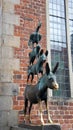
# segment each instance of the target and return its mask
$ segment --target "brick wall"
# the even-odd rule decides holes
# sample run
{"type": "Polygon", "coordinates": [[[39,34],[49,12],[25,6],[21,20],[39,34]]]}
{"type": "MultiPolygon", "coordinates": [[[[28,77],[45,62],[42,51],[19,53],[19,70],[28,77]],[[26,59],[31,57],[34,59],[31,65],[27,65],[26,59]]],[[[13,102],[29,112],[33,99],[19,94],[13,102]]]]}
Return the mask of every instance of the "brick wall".
{"type": "Polygon", "coordinates": [[[50,110],[51,116],[53,120],[53,122],[60,123],[61,125],[62,130],[73,130],[73,101],[71,100],[65,100],[59,99],[61,100],[58,100],[50,102],[50,110]]]}

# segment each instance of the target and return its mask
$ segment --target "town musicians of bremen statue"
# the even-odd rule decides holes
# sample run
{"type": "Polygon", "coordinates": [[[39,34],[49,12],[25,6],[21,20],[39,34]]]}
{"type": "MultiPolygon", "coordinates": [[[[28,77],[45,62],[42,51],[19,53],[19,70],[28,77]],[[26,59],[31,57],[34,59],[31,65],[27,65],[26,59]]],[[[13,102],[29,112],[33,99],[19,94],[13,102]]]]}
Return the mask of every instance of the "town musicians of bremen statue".
{"type": "Polygon", "coordinates": [[[59,63],[56,63],[56,64],[52,71],[50,70],[49,63],[47,61],[48,51],[47,49],[45,53],[44,51],[39,44],[39,42],[41,39],[41,35],[39,34],[39,30],[41,26],[41,25],[40,21],[35,31],[31,34],[29,39],[28,46],[32,48],[32,50],[29,54],[29,64],[27,72],[27,83],[24,93],[24,116],[26,120],[27,108],[28,110],[29,115],[28,116],[29,122],[31,122],[30,118],[30,114],[31,110],[33,104],[37,104],[37,102],[39,106],[40,116],[41,124],[44,125],[44,122],[42,113],[42,109],[41,102],[44,101],[46,106],[48,117],[48,123],[53,123],[53,122],[50,116],[48,108],[47,95],[47,90],[48,88],[52,89],[56,89],[56,91],[59,87],[58,82],[57,84],[55,73],[58,67],[59,63]],[[34,85],[32,85],[33,80],[35,75],[37,75],[38,79],[37,83],[34,85]],[[28,83],[30,76],[31,74],[31,84],[28,84],[28,83]],[[45,72],[43,66],[43,65],[45,62],[45,72]],[[41,77],[39,78],[38,74],[41,73],[41,77]],[[37,62],[35,64],[34,62],[36,58],[37,62]],[[29,108],[28,106],[28,102],[30,102],[29,108]],[[33,45],[36,44],[36,46],[33,45]]]}

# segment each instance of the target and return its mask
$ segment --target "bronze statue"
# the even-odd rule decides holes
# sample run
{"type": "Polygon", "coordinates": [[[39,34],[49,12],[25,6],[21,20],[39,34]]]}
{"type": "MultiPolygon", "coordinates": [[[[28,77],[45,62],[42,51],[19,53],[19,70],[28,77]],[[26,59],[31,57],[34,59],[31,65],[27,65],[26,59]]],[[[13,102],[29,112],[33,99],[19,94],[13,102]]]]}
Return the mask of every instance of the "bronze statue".
{"type": "Polygon", "coordinates": [[[33,32],[30,36],[28,43],[28,46],[30,46],[34,47],[34,43],[39,44],[37,43],[41,40],[41,36],[38,32],[41,26],[41,25],[40,21],[39,23],[35,31],[36,32],[33,32]]]}
{"type": "Polygon", "coordinates": [[[27,83],[30,77],[30,74],[32,76],[31,81],[32,83],[34,76],[34,75],[38,75],[38,73],[41,73],[43,76],[43,65],[46,60],[48,55],[48,51],[46,50],[45,54],[43,50],[43,48],[40,52],[38,61],[37,62],[37,63],[32,65],[28,67],[28,72],[27,81],[27,83]]]}
{"type": "MultiPolygon", "coordinates": [[[[24,107],[25,105],[24,112],[24,117],[26,115],[28,106],[28,100],[30,102],[29,111],[29,122],[30,120],[31,122],[30,117],[31,108],[33,104],[37,104],[38,102],[39,106],[39,107],[41,115],[41,123],[44,124],[43,115],[42,117],[42,112],[41,101],[43,101],[44,99],[46,106],[48,112],[47,97],[47,88],[54,89],[58,89],[59,87],[57,82],[56,79],[55,73],[58,67],[59,63],[57,63],[54,69],[53,70],[53,71],[50,70],[49,65],[50,64],[46,63],[46,70],[45,74],[41,77],[36,85],[28,85],[26,86],[24,96],[25,103],[24,107]]],[[[52,123],[52,120],[51,120],[49,112],[48,113],[48,122],[52,123]]]]}
{"type": "Polygon", "coordinates": [[[39,107],[41,115],[41,123],[44,124],[43,115],[42,117],[42,112],[41,101],[45,101],[46,108],[48,112],[48,122],[52,123],[48,109],[47,98],[47,90],[48,88],[53,89],[58,89],[59,87],[57,82],[56,79],[55,73],[58,67],[59,63],[57,63],[53,70],[54,71],[51,71],[49,66],[48,62],[46,63],[45,72],[43,72],[43,65],[47,59],[48,54],[48,50],[46,50],[45,54],[43,48],[42,50],[38,43],[41,39],[41,35],[38,32],[41,26],[41,23],[39,23],[37,27],[35,32],[30,35],[30,38],[28,44],[30,47],[32,44],[32,50],[29,54],[29,64],[28,69],[27,82],[28,83],[30,76],[31,74],[32,78],[31,76],[31,82],[33,81],[34,77],[34,75],[37,75],[38,77],[38,73],[41,73],[42,75],[37,82],[37,84],[33,85],[30,84],[30,85],[27,84],[25,90],[24,97],[25,104],[24,105],[24,116],[26,115],[27,111],[28,108],[29,115],[29,122],[31,121],[30,119],[30,115],[31,109],[33,104],[37,104],[38,102],[39,106],[39,107]],[[37,60],[36,64],[33,64],[35,59],[37,59],[37,60]],[[30,102],[30,106],[28,107],[28,102],[30,102]],[[36,47],[34,47],[34,45],[36,42],[36,47]]]}
{"type": "Polygon", "coordinates": [[[39,57],[40,47],[41,49],[40,45],[37,45],[37,46],[33,48],[33,49],[29,54],[29,63],[30,65],[33,64],[34,60],[39,57]]]}

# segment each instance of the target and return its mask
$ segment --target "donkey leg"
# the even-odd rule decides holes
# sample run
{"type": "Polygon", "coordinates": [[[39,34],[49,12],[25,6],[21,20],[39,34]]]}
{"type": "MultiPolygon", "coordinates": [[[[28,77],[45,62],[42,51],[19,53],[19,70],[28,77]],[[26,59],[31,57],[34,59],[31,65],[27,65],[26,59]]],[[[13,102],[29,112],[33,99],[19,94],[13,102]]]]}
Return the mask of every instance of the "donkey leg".
{"type": "Polygon", "coordinates": [[[48,104],[48,102],[49,101],[45,100],[46,107],[48,116],[48,123],[51,123],[52,125],[53,122],[50,116],[48,104]]]}
{"type": "Polygon", "coordinates": [[[43,126],[44,124],[44,122],[42,112],[42,108],[41,101],[39,101],[39,107],[41,118],[41,122],[43,126]]]}
{"type": "Polygon", "coordinates": [[[39,82],[39,75],[37,73],[37,79],[39,82]]]}
{"type": "Polygon", "coordinates": [[[25,98],[25,102],[24,113],[24,117],[25,119],[26,115],[28,104],[28,99],[25,98]]]}
{"type": "Polygon", "coordinates": [[[32,75],[31,80],[31,84],[34,78],[34,74],[32,72],[31,77],[32,75]]]}
{"type": "Polygon", "coordinates": [[[28,83],[30,75],[28,75],[27,78],[27,83],[28,83]]]}
{"type": "Polygon", "coordinates": [[[31,123],[30,114],[32,106],[32,103],[30,103],[29,110],[29,123],[31,123]]]}

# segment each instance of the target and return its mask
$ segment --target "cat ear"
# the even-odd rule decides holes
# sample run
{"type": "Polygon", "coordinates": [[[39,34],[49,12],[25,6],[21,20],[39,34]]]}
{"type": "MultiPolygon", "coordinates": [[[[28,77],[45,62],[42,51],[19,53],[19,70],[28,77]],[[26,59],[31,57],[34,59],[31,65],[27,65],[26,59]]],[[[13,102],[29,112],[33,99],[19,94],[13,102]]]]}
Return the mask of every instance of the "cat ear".
{"type": "Polygon", "coordinates": [[[50,72],[50,68],[48,62],[46,64],[46,74],[48,75],[50,72]]]}
{"type": "Polygon", "coordinates": [[[59,62],[57,62],[55,67],[54,68],[52,72],[55,73],[59,65],[59,62]]]}

